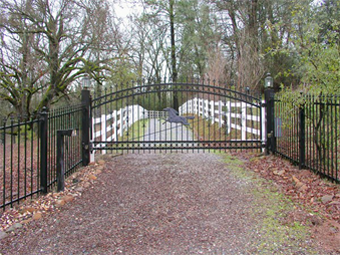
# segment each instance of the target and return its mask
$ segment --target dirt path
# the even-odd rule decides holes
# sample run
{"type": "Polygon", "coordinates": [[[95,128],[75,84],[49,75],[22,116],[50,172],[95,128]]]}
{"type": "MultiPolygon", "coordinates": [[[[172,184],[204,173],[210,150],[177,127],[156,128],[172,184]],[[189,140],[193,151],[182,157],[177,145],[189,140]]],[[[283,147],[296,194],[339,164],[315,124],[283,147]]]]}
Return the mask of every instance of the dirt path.
{"type": "MultiPolygon", "coordinates": [[[[256,206],[256,199],[251,191],[252,182],[235,177],[230,170],[230,166],[223,162],[221,155],[204,153],[196,154],[133,154],[116,157],[108,162],[104,171],[99,176],[94,187],[85,191],[81,197],[65,205],[61,211],[25,225],[16,235],[2,240],[0,246],[0,254],[200,254],[274,254],[262,252],[264,241],[259,230],[260,219],[255,219],[262,213],[256,206]]],[[[292,240],[288,247],[278,247],[275,254],[310,254],[306,247],[310,247],[310,240],[292,240]]]]}

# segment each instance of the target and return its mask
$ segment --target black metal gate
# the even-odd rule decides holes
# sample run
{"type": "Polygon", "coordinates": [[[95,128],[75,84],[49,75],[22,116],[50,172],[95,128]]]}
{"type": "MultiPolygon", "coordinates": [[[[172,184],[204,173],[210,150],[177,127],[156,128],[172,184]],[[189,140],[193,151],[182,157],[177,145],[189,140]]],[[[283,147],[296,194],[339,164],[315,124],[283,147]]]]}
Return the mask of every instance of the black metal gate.
{"type": "Polygon", "coordinates": [[[101,91],[102,95],[96,95],[92,101],[91,111],[92,123],[92,140],[93,150],[104,153],[108,150],[138,151],[143,150],[188,150],[217,149],[260,149],[264,147],[265,128],[264,111],[261,100],[246,93],[235,91],[223,86],[210,85],[203,82],[169,83],[151,83],[138,82],[101,91]]]}

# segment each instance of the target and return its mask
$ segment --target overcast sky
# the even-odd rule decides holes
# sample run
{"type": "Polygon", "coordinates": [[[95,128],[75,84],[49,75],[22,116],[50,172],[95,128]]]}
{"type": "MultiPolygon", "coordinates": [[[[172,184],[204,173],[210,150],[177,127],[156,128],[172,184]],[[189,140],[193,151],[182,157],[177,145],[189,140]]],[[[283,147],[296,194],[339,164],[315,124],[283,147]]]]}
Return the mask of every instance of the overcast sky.
{"type": "Polygon", "coordinates": [[[140,12],[142,11],[142,7],[137,5],[138,4],[132,4],[127,1],[122,0],[120,1],[114,1],[117,3],[113,3],[114,10],[118,18],[125,18],[129,15],[133,13],[138,11],[140,12]]]}

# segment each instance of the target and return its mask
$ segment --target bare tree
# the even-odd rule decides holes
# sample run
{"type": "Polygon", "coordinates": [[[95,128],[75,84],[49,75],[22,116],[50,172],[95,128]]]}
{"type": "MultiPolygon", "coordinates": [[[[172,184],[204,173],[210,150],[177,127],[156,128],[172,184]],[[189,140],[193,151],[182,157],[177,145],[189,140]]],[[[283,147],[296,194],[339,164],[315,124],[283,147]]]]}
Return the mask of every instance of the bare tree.
{"type": "Polygon", "coordinates": [[[167,27],[164,26],[163,22],[156,18],[149,20],[147,16],[142,15],[141,17],[136,16],[132,18],[133,26],[133,34],[131,52],[132,56],[138,69],[138,74],[139,78],[153,79],[159,82],[164,78],[164,70],[166,58],[165,55],[167,54],[166,49],[166,45],[167,27]]]}
{"type": "Polygon", "coordinates": [[[284,73],[286,69],[290,69],[293,64],[292,59],[288,56],[281,55],[278,58],[270,53],[285,44],[289,44],[291,27],[292,25],[291,16],[294,10],[294,1],[276,0],[231,0],[229,1],[215,0],[208,1],[213,5],[220,18],[220,27],[223,34],[222,40],[224,44],[226,55],[229,59],[229,69],[234,70],[232,75],[236,85],[240,88],[247,86],[254,90],[261,90],[260,83],[266,72],[270,72],[275,76],[277,83],[274,85],[278,86],[283,79],[278,74],[284,73]]]}
{"type": "MultiPolygon", "coordinates": [[[[2,100],[9,102],[15,112],[19,114],[21,117],[28,116],[30,111],[30,105],[33,95],[39,91],[42,86],[41,82],[46,72],[46,66],[33,49],[35,47],[40,43],[40,37],[30,31],[35,29],[35,28],[28,19],[20,17],[18,14],[6,11],[3,5],[1,5],[2,17],[0,30],[2,41],[1,39],[0,64],[0,96],[2,100]]],[[[29,2],[21,6],[22,9],[29,10],[31,6],[29,2]]]]}
{"type": "Polygon", "coordinates": [[[208,50],[208,64],[207,69],[205,75],[205,79],[209,80],[213,83],[219,86],[223,85],[230,82],[230,78],[228,74],[228,70],[226,70],[227,66],[227,59],[223,54],[222,49],[218,46],[208,50]]]}
{"type": "Polygon", "coordinates": [[[28,115],[32,112],[37,112],[44,106],[50,106],[54,100],[67,92],[73,82],[87,73],[99,81],[101,72],[111,56],[107,53],[113,49],[109,34],[109,26],[110,14],[105,1],[99,0],[94,1],[60,0],[29,0],[15,1],[3,0],[0,6],[1,12],[4,14],[0,24],[3,39],[1,47],[1,97],[9,102],[22,114],[28,115]],[[40,97],[39,102],[34,109],[30,109],[30,100],[34,95],[40,97]],[[17,100],[18,96],[26,100],[17,100]]]}

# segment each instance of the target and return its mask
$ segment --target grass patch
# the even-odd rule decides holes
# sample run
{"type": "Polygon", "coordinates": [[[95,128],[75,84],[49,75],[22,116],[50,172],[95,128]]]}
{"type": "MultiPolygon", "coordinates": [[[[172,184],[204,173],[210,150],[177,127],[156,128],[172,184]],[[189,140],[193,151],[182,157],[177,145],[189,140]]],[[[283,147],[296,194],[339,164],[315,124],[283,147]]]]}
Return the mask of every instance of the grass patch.
{"type": "MultiPolygon", "coordinates": [[[[195,119],[190,119],[188,120],[191,129],[196,139],[207,141],[213,140],[222,141],[226,141],[236,139],[242,139],[242,134],[241,130],[237,130],[232,128],[228,134],[227,132],[227,128],[224,124],[221,128],[218,122],[211,123],[213,122],[209,119],[207,119],[200,116],[195,115],[195,119]]],[[[259,137],[247,132],[246,135],[247,140],[255,139],[259,139],[259,137]]],[[[261,129],[256,125],[252,128],[257,129],[261,129]]],[[[253,126],[248,123],[248,128],[253,126]]],[[[193,115],[188,114],[189,117],[193,115]]],[[[232,121],[233,123],[236,121],[232,121]]]]}
{"type": "Polygon", "coordinates": [[[258,224],[255,228],[261,237],[259,241],[258,239],[253,245],[256,249],[258,253],[256,254],[293,254],[297,252],[312,254],[319,254],[311,246],[310,232],[308,228],[297,221],[293,221],[289,224],[285,223],[286,219],[291,216],[292,211],[297,209],[293,202],[292,202],[279,192],[275,192],[260,185],[260,188],[255,189],[253,192],[255,199],[256,208],[255,208],[253,217],[257,220],[258,224]]]}
{"type": "Polygon", "coordinates": [[[224,162],[228,165],[228,169],[230,169],[232,176],[243,181],[242,186],[246,192],[250,192],[254,198],[250,215],[254,220],[254,229],[250,232],[255,234],[249,250],[250,254],[319,254],[311,241],[309,227],[305,226],[301,223],[292,219],[287,224],[287,217],[295,213],[293,212],[301,207],[295,204],[283,194],[279,192],[275,186],[270,181],[260,178],[254,173],[247,170],[243,167],[244,163],[239,159],[226,153],[223,158],[224,162]]]}
{"type": "Polygon", "coordinates": [[[131,125],[131,126],[128,130],[124,131],[123,136],[119,137],[118,140],[119,141],[136,141],[143,140],[143,137],[147,128],[148,124],[150,120],[148,119],[142,119],[138,121],[137,121],[131,125]]]}
{"type": "Polygon", "coordinates": [[[110,151],[110,147],[115,149],[112,150],[118,150],[126,148],[136,148],[136,149],[142,145],[137,142],[139,141],[143,141],[143,137],[148,126],[149,120],[150,119],[142,119],[138,121],[137,121],[131,125],[129,129],[124,131],[122,136],[118,136],[118,142],[122,142],[119,144],[112,142],[113,143],[107,145],[108,149],[110,151]],[[135,143],[127,143],[134,141],[135,141],[135,143]]]}

